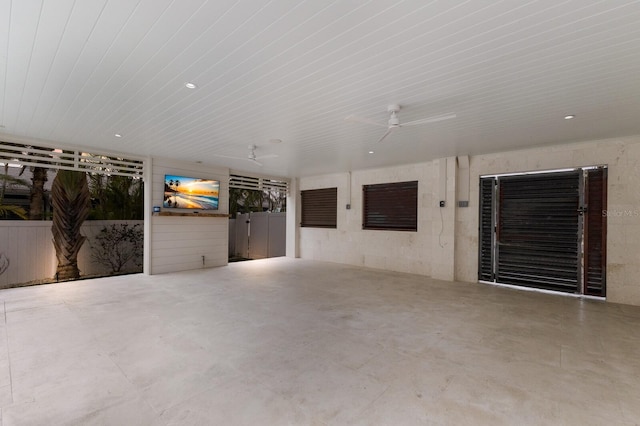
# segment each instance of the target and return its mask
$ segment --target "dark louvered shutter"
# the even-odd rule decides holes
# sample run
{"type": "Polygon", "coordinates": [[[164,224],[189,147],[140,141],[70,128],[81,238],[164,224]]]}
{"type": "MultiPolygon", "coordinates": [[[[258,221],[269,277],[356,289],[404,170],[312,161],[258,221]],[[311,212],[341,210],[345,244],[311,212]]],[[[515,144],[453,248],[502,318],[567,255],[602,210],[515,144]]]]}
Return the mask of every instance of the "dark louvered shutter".
{"type": "Polygon", "coordinates": [[[606,297],[606,221],[605,212],[607,208],[606,201],[607,195],[606,191],[607,171],[604,167],[586,171],[585,198],[586,209],[584,221],[584,244],[585,248],[584,263],[585,270],[584,279],[585,283],[584,294],[606,297]]]}
{"type": "Polygon", "coordinates": [[[326,188],[324,189],[306,190],[301,192],[301,227],[337,228],[337,188],[326,188]]]}
{"type": "Polygon", "coordinates": [[[495,223],[495,199],[494,199],[496,180],[495,178],[481,178],[480,183],[480,203],[479,238],[479,280],[490,281],[494,281],[494,240],[493,242],[495,223]]]}
{"type": "Polygon", "coordinates": [[[380,230],[417,231],[417,217],[418,181],[410,181],[408,182],[391,183],[368,185],[363,185],[363,229],[380,230]]]}
{"type": "Polygon", "coordinates": [[[503,177],[498,180],[499,207],[498,211],[497,244],[497,281],[501,283],[519,285],[568,292],[577,292],[579,268],[578,257],[579,229],[578,222],[580,172],[574,171],[532,175],[503,177]]]}

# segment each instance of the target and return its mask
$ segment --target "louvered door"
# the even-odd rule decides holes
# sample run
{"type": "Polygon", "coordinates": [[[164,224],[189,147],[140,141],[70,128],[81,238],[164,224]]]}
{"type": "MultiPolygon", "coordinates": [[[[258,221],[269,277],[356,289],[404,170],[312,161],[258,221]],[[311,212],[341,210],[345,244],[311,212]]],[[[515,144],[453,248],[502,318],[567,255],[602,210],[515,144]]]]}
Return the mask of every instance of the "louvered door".
{"type": "Polygon", "coordinates": [[[566,292],[605,296],[606,282],[606,219],[603,213],[606,208],[606,168],[599,167],[560,172],[489,177],[480,180],[479,273],[479,280],[566,292]]]}
{"type": "Polygon", "coordinates": [[[607,170],[602,168],[586,170],[585,185],[584,244],[585,248],[584,255],[584,294],[606,297],[606,220],[605,216],[607,195],[606,189],[607,177],[607,170]]]}
{"type": "Polygon", "coordinates": [[[498,210],[498,224],[496,233],[497,247],[497,267],[496,278],[498,282],[568,292],[578,292],[579,264],[579,217],[580,195],[579,188],[580,176],[578,172],[504,177],[498,180],[499,205],[498,210]]]}
{"type": "Polygon", "coordinates": [[[494,241],[495,217],[495,193],[496,179],[492,177],[488,178],[482,178],[480,181],[480,199],[479,254],[479,280],[484,281],[493,281],[495,277],[494,272],[494,250],[495,246],[494,241]]]}

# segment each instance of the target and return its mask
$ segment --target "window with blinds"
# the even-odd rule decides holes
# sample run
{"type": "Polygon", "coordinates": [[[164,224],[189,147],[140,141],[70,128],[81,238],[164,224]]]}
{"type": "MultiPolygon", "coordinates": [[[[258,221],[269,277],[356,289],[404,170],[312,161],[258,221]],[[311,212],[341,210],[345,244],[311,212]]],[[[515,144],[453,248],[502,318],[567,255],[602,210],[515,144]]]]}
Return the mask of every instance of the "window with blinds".
{"type": "Polygon", "coordinates": [[[378,230],[417,231],[417,221],[418,181],[410,181],[408,182],[388,183],[363,186],[363,229],[378,230]]]}
{"type": "Polygon", "coordinates": [[[337,188],[326,188],[322,189],[307,190],[301,191],[301,227],[307,227],[332,228],[337,228],[337,188]]]}

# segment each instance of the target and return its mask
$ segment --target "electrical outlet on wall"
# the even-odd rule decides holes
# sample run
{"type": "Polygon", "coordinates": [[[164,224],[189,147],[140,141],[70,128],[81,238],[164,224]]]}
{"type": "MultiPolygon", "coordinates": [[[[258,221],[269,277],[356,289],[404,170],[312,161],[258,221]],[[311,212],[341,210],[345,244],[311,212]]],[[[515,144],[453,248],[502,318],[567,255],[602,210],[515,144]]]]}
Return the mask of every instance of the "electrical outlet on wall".
{"type": "Polygon", "coordinates": [[[443,200],[442,199],[439,203],[439,207],[445,207],[446,202],[443,200]]]}

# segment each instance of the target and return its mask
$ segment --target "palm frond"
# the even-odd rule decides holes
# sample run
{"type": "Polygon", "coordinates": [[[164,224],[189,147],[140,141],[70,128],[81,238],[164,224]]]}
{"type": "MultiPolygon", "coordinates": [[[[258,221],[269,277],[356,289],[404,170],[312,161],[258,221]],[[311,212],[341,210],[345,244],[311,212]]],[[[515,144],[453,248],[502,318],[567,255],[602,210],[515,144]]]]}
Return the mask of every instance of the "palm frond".
{"type": "Polygon", "coordinates": [[[28,219],[26,211],[22,207],[13,205],[4,205],[0,204],[0,217],[5,218],[9,217],[10,214],[13,214],[17,216],[21,219],[26,220],[28,219]]]}

